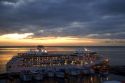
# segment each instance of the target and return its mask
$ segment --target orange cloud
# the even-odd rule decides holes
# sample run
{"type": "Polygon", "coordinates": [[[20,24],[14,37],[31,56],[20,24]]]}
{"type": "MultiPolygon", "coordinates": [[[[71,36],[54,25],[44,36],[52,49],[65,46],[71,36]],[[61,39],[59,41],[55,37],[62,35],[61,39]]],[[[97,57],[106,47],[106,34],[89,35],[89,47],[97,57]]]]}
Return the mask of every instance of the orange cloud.
{"type": "MultiPolygon", "coordinates": [[[[12,45],[18,46],[22,46],[23,44],[23,46],[38,45],[40,44],[48,46],[98,46],[103,45],[101,46],[105,45],[103,46],[108,45],[125,45],[125,43],[117,42],[112,42],[114,41],[118,41],[118,40],[118,39],[113,40],[109,39],[96,39],[77,37],[68,36],[66,37],[48,37],[34,38],[30,37],[34,34],[30,33],[21,34],[15,33],[17,34],[13,33],[15,34],[7,34],[0,36],[0,45],[3,46],[14,46],[12,45]]],[[[125,42],[125,40],[120,40],[119,41],[125,42]]]]}

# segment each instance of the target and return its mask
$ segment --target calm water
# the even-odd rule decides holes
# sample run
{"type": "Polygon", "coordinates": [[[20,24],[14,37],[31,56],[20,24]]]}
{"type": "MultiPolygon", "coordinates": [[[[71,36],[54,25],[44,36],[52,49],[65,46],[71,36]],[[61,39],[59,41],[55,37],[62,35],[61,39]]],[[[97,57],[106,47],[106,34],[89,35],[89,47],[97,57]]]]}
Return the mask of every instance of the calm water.
{"type": "MultiPolygon", "coordinates": [[[[125,62],[125,47],[110,47],[106,46],[108,47],[85,47],[91,50],[96,51],[100,54],[104,56],[105,56],[109,57],[110,61],[110,65],[125,65],[124,60],[125,62]]],[[[5,66],[8,61],[19,52],[23,52],[28,50],[30,48],[0,48],[0,73],[2,73],[6,72],[6,70],[5,66]]],[[[83,47],[46,47],[46,49],[50,52],[56,52],[54,51],[61,53],[70,53],[77,49],[78,48],[85,48],[83,47]]],[[[113,75],[112,77],[112,75],[108,78],[115,79],[113,78],[117,77],[117,79],[123,79],[121,78],[125,79],[124,77],[116,76],[113,75]]],[[[80,83],[78,82],[73,82],[76,83],[80,83]]],[[[46,83],[50,83],[52,82],[48,82],[46,83]]],[[[84,83],[88,83],[90,82],[86,82],[84,83]]],[[[54,83],[56,83],[55,81],[54,83]]]]}

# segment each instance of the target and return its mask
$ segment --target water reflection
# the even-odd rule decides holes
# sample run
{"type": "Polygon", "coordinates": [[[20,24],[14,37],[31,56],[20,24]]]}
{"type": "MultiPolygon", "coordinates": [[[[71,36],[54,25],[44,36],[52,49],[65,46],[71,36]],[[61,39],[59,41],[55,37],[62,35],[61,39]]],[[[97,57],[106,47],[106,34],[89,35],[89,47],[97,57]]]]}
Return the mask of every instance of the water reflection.
{"type": "Polygon", "coordinates": [[[26,48],[0,48],[0,73],[5,73],[6,71],[6,63],[14,56],[19,52],[23,52],[27,50],[26,48]]]}

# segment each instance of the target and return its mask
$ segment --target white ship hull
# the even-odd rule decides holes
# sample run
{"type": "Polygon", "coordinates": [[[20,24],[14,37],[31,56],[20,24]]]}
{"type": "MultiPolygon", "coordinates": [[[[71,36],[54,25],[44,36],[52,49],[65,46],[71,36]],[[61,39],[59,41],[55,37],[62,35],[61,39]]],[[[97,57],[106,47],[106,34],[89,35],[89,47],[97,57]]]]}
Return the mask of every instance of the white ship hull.
{"type": "MultiPolygon", "coordinates": [[[[95,52],[86,51],[84,52],[79,52],[81,53],[78,52],[74,54],[75,53],[67,54],[60,54],[54,53],[56,54],[50,53],[46,53],[48,52],[44,49],[39,47],[38,48],[37,50],[33,50],[26,52],[22,53],[18,53],[18,55],[13,57],[7,64],[6,67],[7,67],[7,71],[8,73],[17,72],[26,71],[30,71],[35,70],[33,71],[41,70],[39,71],[44,70],[48,71],[46,72],[45,72],[48,76],[49,77],[54,77],[55,74],[54,74],[58,69],[62,69],[66,70],[64,69],[70,70],[66,73],[70,73],[68,74],[75,76],[80,74],[80,72],[76,70],[72,70],[74,67],[74,69],[78,69],[83,68],[83,72],[86,74],[90,73],[87,71],[90,69],[84,70],[85,66],[86,67],[90,68],[98,63],[98,64],[100,63],[102,64],[103,62],[108,63],[108,59],[103,58],[105,57],[100,56],[95,52]]],[[[23,77],[21,77],[25,80],[30,80],[30,76],[29,78],[27,75],[23,77]]],[[[64,77],[62,73],[60,73],[56,75],[59,77],[64,77]]],[[[38,79],[42,79],[42,77],[40,78],[35,78],[38,79]]]]}

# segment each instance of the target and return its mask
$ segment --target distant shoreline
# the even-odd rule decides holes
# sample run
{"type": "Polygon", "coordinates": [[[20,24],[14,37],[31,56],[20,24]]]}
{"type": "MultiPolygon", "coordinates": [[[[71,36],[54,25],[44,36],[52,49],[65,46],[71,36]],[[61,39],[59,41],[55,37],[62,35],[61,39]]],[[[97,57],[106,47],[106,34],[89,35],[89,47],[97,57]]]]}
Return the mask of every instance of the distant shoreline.
{"type": "MultiPolygon", "coordinates": [[[[47,47],[125,47],[125,46],[44,46],[47,47]]],[[[35,46],[0,46],[0,48],[33,48],[37,46],[35,46]]]]}

